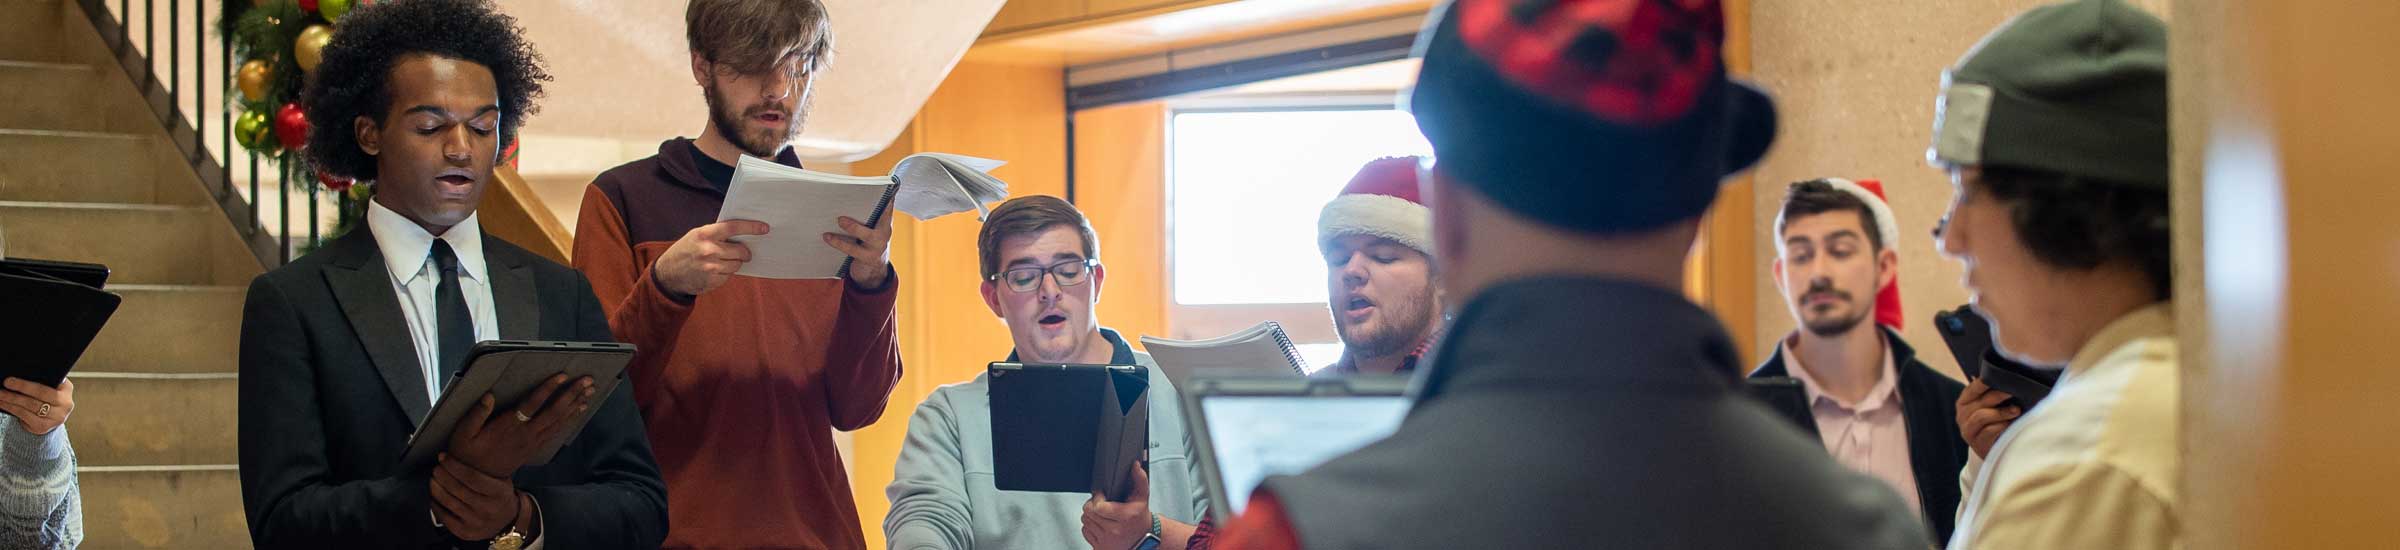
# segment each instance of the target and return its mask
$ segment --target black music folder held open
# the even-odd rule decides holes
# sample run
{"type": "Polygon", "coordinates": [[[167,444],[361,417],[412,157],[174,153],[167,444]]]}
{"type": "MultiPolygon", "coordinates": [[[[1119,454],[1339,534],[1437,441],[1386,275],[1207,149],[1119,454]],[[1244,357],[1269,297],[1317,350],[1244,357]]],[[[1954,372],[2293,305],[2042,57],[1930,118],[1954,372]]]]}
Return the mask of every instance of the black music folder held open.
{"type": "Polygon", "coordinates": [[[0,376],[19,378],[54,387],[59,385],[121,303],[121,298],[101,289],[110,273],[104,265],[14,258],[0,261],[0,347],[12,357],[0,363],[0,376]]]}
{"type": "Polygon", "coordinates": [[[1131,495],[1131,467],[1140,460],[1149,443],[1149,369],[1140,366],[1051,364],[996,363],[987,366],[996,489],[1002,490],[1081,493],[1098,492],[1111,501],[1122,502],[1131,495]]]}
{"type": "Polygon", "coordinates": [[[589,376],[595,381],[592,405],[571,419],[557,437],[544,445],[525,465],[530,466],[546,464],[579,433],[623,379],[621,375],[637,349],[634,345],[606,342],[515,341],[500,340],[479,342],[470,349],[465,369],[455,375],[429,413],[411,436],[402,458],[403,469],[416,472],[433,466],[440,452],[446,451],[453,431],[487,392],[494,397],[493,418],[514,414],[535,389],[554,375],[566,375],[570,384],[577,378],[589,376]]]}

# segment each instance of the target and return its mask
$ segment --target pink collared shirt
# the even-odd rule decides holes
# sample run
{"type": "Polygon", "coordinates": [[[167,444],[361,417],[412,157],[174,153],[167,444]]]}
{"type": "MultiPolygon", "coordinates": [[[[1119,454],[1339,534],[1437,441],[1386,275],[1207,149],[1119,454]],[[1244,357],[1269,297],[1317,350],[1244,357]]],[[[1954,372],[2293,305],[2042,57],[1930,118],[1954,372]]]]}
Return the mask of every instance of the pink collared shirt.
{"type": "Polygon", "coordinates": [[[1809,400],[1818,431],[1829,453],[1839,462],[1857,471],[1876,477],[1892,487],[1915,513],[1923,514],[1911,461],[1905,419],[1897,384],[1897,373],[1888,342],[1884,348],[1881,378],[1859,402],[1852,403],[1824,393],[1792,347],[1792,339],[1786,339],[1781,350],[1790,375],[1801,382],[1809,400]]]}

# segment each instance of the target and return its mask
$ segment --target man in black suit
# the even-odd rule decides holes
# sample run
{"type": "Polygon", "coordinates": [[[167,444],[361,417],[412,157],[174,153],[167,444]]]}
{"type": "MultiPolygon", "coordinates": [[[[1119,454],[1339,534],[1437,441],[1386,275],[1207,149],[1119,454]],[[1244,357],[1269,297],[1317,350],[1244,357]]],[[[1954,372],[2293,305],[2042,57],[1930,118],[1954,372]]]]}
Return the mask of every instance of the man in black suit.
{"type": "Polygon", "coordinates": [[[667,531],[666,493],[627,387],[594,396],[592,380],[554,377],[522,403],[494,403],[488,394],[462,421],[446,452],[430,470],[403,470],[399,464],[405,445],[474,341],[497,339],[606,341],[612,338],[602,309],[580,273],[482,233],[473,212],[498,156],[548,77],[512,19],[479,0],[416,0],[362,6],[342,19],[303,97],[315,126],[307,152],[312,164],[333,175],[377,183],[362,223],[324,248],[253,280],[245,309],[241,349],[240,474],[253,542],[260,548],[657,548],[667,531]],[[590,406],[599,408],[573,441],[545,466],[524,465],[539,447],[590,406]]]}

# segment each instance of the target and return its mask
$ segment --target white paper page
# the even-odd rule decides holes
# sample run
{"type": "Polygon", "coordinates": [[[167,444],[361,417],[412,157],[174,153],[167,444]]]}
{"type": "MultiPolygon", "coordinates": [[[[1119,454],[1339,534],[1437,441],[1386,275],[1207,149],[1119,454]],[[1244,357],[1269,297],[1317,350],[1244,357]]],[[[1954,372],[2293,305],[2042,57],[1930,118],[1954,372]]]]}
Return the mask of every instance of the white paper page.
{"type": "Polygon", "coordinates": [[[1187,382],[1196,374],[1222,374],[1241,373],[1253,375],[1298,376],[1304,366],[1293,364],[1271,334],[1262,333],[1245,340],[1204,345],[1145,336],[1139,338],[1162,372],[1178,387],[1188,387],[1187,382]]]}
{"type": "Polygon", "coordinates": [[[844,215],[863,222],[868,221],[890,182],[885,178],[844,176],[799,170],[746,156],[741,159],[717,220],[752,220],[766,223],[771,230],[768,235],[735,237],[750,249],[752,257],[738,273],[746,276],[781,279],[834,279],[847,256],[824,242],[822,235],[829,233],[842,234],[836,219],[844,215]]]}
{"type": "Polygon", "coordinates": [[[1007,199],[1006,184],[989,175],[988,171],[1006,164],[1002,161],[942,153],[922,153],[907,157],[895,166],[893,178],[902,186],[894,201],[895,208],[920,220],[927,220],[950,214],[972,210],[977,212],[980,220],[985,212],[984,204],[1007,199]]]}

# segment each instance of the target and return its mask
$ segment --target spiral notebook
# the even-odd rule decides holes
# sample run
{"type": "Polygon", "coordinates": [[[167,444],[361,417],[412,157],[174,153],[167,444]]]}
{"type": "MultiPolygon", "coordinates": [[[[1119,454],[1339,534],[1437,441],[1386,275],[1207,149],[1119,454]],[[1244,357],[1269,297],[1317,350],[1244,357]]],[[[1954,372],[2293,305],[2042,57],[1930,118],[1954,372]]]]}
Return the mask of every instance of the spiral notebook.
{"type": "Polygon", "coordinates": [[[876,228],[888,222],[889,210],[895,208],[921,220],[972,210],[984,215],[986,204],[1007,198],[1006,184],[987,173],[1003,162],[941,153],[921,153],[902,159],[888,176],[852,176],[800,169],[751,156],[740,157],[717,220],[750,220],[768,223],[770,234],[742,236],[733,239],[749,247],[752,257],[737,274],[754,277],[782,279],[837,279],[847,277],[851,258],[826,244],[820,235],[843,233],[835,219],[846,216],[876,228]]]}
{"type": "Polygon", "coordinates": [[[1299,350],[1279,324],[1272,321],[1266,321],[1234,333],[1204,340],[1180,340],[1143,336],[1139,339],[1172,384],[1181,389],[1194,373],[1258,375],[1263,374],[1287,374],[1293,376],[1305,376],[1309,371],[1299,350]]]}

